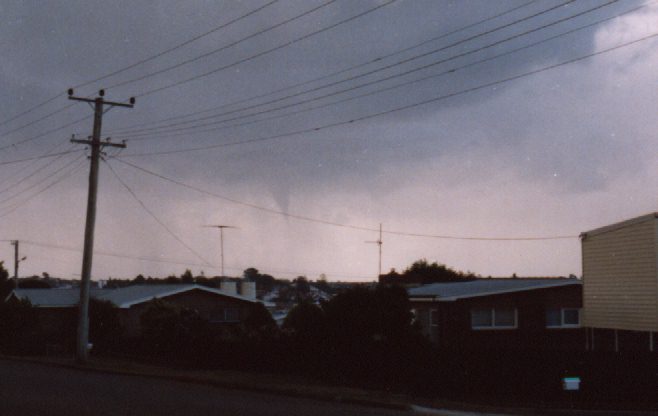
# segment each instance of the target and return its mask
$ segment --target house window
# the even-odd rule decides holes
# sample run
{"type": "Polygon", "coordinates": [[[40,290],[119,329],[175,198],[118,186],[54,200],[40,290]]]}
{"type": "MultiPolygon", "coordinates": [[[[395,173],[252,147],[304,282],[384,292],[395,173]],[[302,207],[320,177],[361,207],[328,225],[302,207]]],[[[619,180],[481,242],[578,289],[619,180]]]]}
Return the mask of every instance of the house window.
{"type": "Polygon", "coordinates": [[[216,323],[233,322],[239,322],[239,309],[235,308],[223,308],[215,311],[210,317],[210,322],[216,323]]]}
{"type": "Polygon", "coordinates": [[[580,327],[580,308],[549,308],[546,312],[546,328],[576,328],[580,327]]]}
{"type": "Polygon", "coordinates": [[[517,327],[517,310],[514,308],[480,308],[471,310],[471,329],[513,329],[517,327]]]}

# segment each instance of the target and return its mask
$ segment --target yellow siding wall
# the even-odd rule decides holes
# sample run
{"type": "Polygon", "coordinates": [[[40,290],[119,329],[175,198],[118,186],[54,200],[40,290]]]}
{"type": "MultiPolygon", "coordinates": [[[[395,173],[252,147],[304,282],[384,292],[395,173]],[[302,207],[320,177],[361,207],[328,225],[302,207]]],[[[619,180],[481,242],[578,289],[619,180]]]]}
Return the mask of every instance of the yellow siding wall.
{"type": "Polygon", "coordinates": [[[643,331],[658,331],[658,221],[652,216],[643,221],[634,223],[612,230],[585,236],[582,242],[583,270],[583,297],[584,315],[583,324],[588,327],[643,331]]]}

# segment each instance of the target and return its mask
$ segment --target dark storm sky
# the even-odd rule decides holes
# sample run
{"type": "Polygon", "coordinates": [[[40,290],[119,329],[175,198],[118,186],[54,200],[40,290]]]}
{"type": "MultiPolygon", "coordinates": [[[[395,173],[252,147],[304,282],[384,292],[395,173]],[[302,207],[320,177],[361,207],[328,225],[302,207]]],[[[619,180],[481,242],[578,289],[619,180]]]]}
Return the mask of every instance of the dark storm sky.
{"type": "MultiPolygon", "coordinates": [[[[114,108],[103,117],[103,137],[127,140],[127,150],[107,149],[107,162],[139,200],[132,196],[105,163],[101,169],[93,278],[176,275],[188,268],[210,275],[219,273],[219,232],[202,225],[223,224],[240,228],[224,231],[226,274],[238,275],[249,266],[280,277],[327,275],[332,280],[372,280],[377,274],[377,246],[364,242],[378,239],[378,224],[383,223],[383,270],[402,269],[421,257],[485,275],[580,275],[579,232],[658,209],[658,162],[655,109],[658,54],[658,8],[655,3],[630,0],[444,1],[415,0],[381,1],[83,1],[49,2],[9,1],[0,4],[0,123],[0,240],[24,240],[21,275],[42,273],[74,278],[80,269],[88,170],[83,146],[69,144],[70,134],[90,135],[92,110],[82,102],[70,107],[64,91],[76,85],[76,96],[92,96],[105,87],[107,100],[138,99],[134,109],[114,108]],[[498,238],[573,237],[531,241],[447,239],[436,236],[498,238]],[[20,162],[15,161],[69,151],[74,153],[20,162]],[[52,101],[11,121],[16,116],[53,97],[52,101]]],[[[0,259],[11,265],[12,248],[7,241],[0,246],[0,259]]]]}

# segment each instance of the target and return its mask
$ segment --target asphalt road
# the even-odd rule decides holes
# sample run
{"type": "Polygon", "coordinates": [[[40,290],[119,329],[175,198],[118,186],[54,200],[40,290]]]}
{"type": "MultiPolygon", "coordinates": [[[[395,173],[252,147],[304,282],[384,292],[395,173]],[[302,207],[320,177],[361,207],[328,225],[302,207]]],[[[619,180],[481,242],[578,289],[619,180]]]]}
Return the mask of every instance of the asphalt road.
{"type": "Polygon", "coordinates": [[[128,376],[90,372],[30,363],[0,360],[0,415],[74,415],[78,416],[89,415],[97,416],[114,415],[183,415],[187,416],[202,415],[214,415],[249,416],[256,415],[314,416],[335,415],[348,416],[352,415],[367,416],[409,415],[414,413],[384,409],[378,409],[361,406],[233,390],[227,390],[209,386],[145,377],[128,376]]]}

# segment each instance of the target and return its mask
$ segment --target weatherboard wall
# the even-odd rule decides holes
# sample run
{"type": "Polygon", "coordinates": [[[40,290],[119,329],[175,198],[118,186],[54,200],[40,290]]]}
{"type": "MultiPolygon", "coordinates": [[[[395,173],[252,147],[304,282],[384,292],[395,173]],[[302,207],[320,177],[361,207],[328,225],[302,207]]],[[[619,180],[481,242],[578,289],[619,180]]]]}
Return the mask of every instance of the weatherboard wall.
{"type": "Polygon", "coordinates": [[[583,283],[584,325],[588,327],[638,331],[658,331],[658,213],[637,218],[588,232],[582,234],[583,283]]]}
{"type": "Polygon", "coordinates": [[[547,309],[560,308],[582,308],[582,285],[567,285],[560,286],[473,297],[453,301],[429,300],[410,296],[410,300],[416,314],[421,331],[439,348],[451,350],[539,350],[547,351],[554,350],[581,351],[586,349],[586,335],[583,328],[547,328],[546,315],[547,309]],[[471,311],[479,308],[512,308],[516,310],[517,323],[515,328],[505,329],[472,329],[471,311]],[[434,315],[436,322],[432,321],[432,310],[436,311],[434,315]]]}

